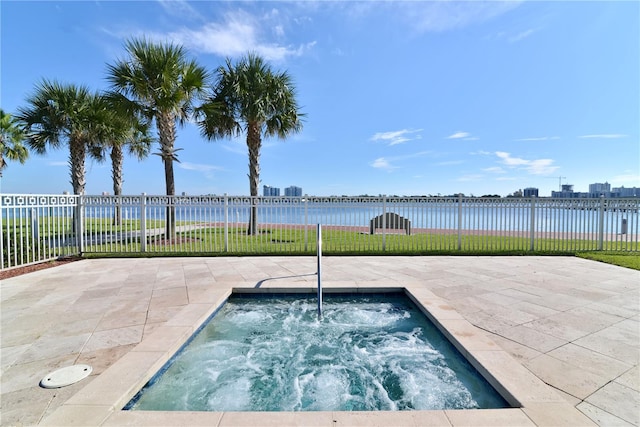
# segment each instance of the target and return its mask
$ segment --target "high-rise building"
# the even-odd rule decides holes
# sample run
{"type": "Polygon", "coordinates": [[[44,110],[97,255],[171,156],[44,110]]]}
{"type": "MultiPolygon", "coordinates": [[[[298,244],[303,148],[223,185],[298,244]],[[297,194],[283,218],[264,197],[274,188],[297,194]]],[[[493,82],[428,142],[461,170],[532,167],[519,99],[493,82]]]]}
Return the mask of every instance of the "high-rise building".
{"type": "Polygon", "coordinates": [[[640,188],[634,187],[626,188],[624,187],[625,186],[617,188],[613,188],[612,192],[615,198],[616,197],[640,197],[640,188]]]}
{"type": "Polygon", "coordinates": [[[302,188],[300,187],[294,186],[290,186],[285,188],[285,196],[298,197],[302,196],[302,188]]]}
{"type": "Polygon", "coordinates": [[[269,185],[264,185],[263,188],[263,196],[280,196],[280,188],[268,186],[269,185]]]}
{"type": "Polygon", "coordinates": [[[591,197],[596,196],[609,196],[611,192],[611,187],[609,183],[605,182],[606,183],[598,183],[590,184],[589,187],[589,193],[591,197]]]}
{"type": "Polygon", "coordinates": [[[561,189],[561,191],[552,191],[552,197],[555,198],[576,198],[578,195],[578,193],[574,193],[573,189],[573,185],[567,184],[562,184],[561,189]]]}
{"type": "Polygon", "coordinates": [[[539,193],[539,189],[538,188],[528,187],[530,188],[525,188],[523,191],[523,196],[526,197],[538,197],[539,193]]]}

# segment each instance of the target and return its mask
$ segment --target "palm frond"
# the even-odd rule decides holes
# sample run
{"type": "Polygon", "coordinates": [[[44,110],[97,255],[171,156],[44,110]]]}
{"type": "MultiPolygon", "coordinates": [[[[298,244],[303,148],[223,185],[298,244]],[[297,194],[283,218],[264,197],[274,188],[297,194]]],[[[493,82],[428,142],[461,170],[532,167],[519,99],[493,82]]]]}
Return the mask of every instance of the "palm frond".
{"type": "Polygon", "coordinates": [[[264,59],[255,53],[249,53],[234,64],[227,58],[225,65],[218,67],[216,75],[216,82],[213,95],[199,110],[197,116],[202,135],[210,139],[217,139],[237,135],[241,129],[247,129],[248,123],[258,123],[263,136],[275,136],[283,138],[302,129],[302,119],[305,115],[300,113],[296,98],[295,87],[289,74],[285,72],[274,73],[264,59]]]}
{"type": "Polygon", "coordinates": [[[14,117],[0,109],[0,176],[2,171],[7,165],[5,158],[14,161],[18,161],[22,164],[24,164],[29,154],[27,147],[23,143],[25,139],[25,134],[21,125],[14,117]]]}

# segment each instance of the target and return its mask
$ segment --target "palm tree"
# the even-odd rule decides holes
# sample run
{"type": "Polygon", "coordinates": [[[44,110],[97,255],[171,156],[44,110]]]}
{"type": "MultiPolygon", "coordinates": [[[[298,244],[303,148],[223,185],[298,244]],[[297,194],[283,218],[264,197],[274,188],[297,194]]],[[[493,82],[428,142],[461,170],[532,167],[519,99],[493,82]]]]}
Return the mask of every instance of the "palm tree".
{"type": "Polygon", "coordinates": [[[110,141],[111,147],[110,158],[112,162],[112,175],[114,195],[122,195],[123,174],[124,148],[126,148],[128,154],[134,156],[140,160],[146,158],[150,152],[150,147],[154,140],[149,135],[149,130],[146,124],[142,123],[138,123],[128,130],[126,134],[120,137],[124,139],[113,139],[110,141]]]}
{"type": "MultiPolygon", "coordinates": [[[[138,115],[135,106],[122,95],[114,92],[108,92],[103,95],[103,101],[108,112],[107,122],[103,124],[105,133],[104,140],[101,144],[91,147],[94,157],[105,158],[104,150],[110,150],[109,156],[111,160],[111,167],[113,186],[113,195],[122,195],[124,150],[141,160],[147,157],[150,152],[151,146],[154,140],[150,135],[149,129],[150,123],[138,115]]],[[[116,206],[113,223],[117,225],[121,224],[121,212],[120,207],[116,206]]]]}
{"type": "MultiPolygon", "coordinates": [[[[159,155],[164,163],[166,191],[167,196],[175,196],[175,184],[173,168],[173,162],[178,161],[175,146],[177,122],[182,125],[191,117],[193,110],[193,103],[197,97],[204,95],[208,80],[207,71],[193,60],[188,59],[186,51],[180,46],[172,44],[157,44],[143,38],[129,40],[125,46],[129,56],[129,60],[121,60],[112,65],[108,65],[108,79],[114,91],[118,92],[135,104],[137,110],[140,115],[155,121],[160,145],[159,155]]],[[[166,217],[166,237],[173,236],[175,232],[175,208],[170,200],[166,217]]]]}
{"type": "Polygon", "coordinates": [[[89,145],[94,144],[99,140],[100,124],[105,122],[104,116],[107,112],[101,105],[99,95],[91,92],[86,86],[77,86],[73,84],[64,84],[54,81],[44,80],[36,86],[34,95],[27,99],[28,106],[19,109],[16,118],[25,124],[26,143],[29,147],[39,154],[45,154],[47,147],[58,148],[67,143],[69,150],[69,158],[71,181],[74,194],[79,195],[85,194],[85,160],[89,145]]]}
{"type": "Polygon", "coordinates": [[[17,120],[0,108],[0,178],[4,169],[7,165],[5,159],[13,161],[18,161],[22,164],[24,164],[29,154],[27,149],[23,144],[25,137],[24,131],[19,125],[17,120]]]}
{"type": "MultiPolygon", "coordinates": [[[[217,81],[212,95],[198,111],[199,123],[202,135],[211,140],[238,135],[245,131],[249,157],[249,169],[250,195],[254,197],[258,196],[260,167],[259,161],[262,138],[276,136],[282,139],[302,129],[302,119],[304,115],[300,113],[296,99],[295,88],[291,78],[286,72],[274,72],[266,62],[259,55],[251,53],[240,59],[234,66],[228,58],[225,66],[220,66],[217,71],[217,81]]],[[[247,233],[252,236],[257,233],[257,206],[252,202],[251,213],[247,233]]]]}

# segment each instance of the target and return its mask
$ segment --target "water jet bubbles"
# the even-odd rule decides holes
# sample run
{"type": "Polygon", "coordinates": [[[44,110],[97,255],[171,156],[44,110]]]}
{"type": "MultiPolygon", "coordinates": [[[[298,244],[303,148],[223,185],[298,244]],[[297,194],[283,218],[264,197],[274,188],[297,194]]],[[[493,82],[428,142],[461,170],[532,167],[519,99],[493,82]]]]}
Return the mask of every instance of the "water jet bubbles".
{"type": "Polygon", "coordinates": [[[343,391],[348,388],[348,383],[344,375],[338,370],[330,370],[326,369],[318,372],[307,385],[305,394],[309,396],[303,403],[308,410],[339,410],[342,401],[343,391]]]}
{"type": "MultiPolygon", "coordinates": [[[[181,354],[176,357],[163,376],[180,375],[174,384],[181,383],[187,390],[164,389],[159,392],[161,400],[172,393],[178,403],[185,399],[190,410],[231,410],[254,411],[295,410],[374,410],[459,408],[458,404],[473,404],[471,392],[455,388],[466,386],[476,392],[476,379],[459,381],[447,365],[443,352],[456,352],[452,345],[446,346],[437,329],[403,296],[367,296],[363,302],[358,297],[326,296],[322,323],[317,321],[315,301],[304,297],[233,297],[181,354]],[[432,396],[434,392],[450,393],[448,397],[432,396]],[[215,336],[215,343],[207,342],[210,336],[215,336]],[[207,408],[197,407],[207,400],[207,408]]],[[[163,410],[162,405],[148,404],[145,398],[136,408],[163,410]]],[[[452,362],[453,365],[468,366],[461,362],[452,362]]]]}
{"type": "Polygon", "coordinates": [[[251,384],[247,379],[241,378],[233,382],[226,382],[212,392],[207,403],[208,409],[214,411],[238,411],[243,410],[243,402],[244,402],[252,397],[250,392],[251,384]]]}

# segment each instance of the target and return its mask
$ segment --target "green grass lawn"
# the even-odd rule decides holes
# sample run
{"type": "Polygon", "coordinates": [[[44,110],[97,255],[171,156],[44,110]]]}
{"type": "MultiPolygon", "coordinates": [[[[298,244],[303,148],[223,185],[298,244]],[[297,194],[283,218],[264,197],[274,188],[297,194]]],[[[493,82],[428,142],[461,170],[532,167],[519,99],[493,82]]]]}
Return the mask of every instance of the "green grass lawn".
{"type": "MultiPolygon", "coordinates": [[[[620,242],[604,242],[604,251],[595,251],[598,241],[571,239],[535,239],[534,251],[530,251],[530,238],[518,237],[482,235],[466,235],[461,237],[459,248],[457,234],[415,234],[410,236],[394,234],[383,236],[379,234],[373,235],[335,229],[323,231],[323,255],[339,255],[547,255],[574,255],[638,269],[638,252],[619,252],[620,242]]],[[[316,251],[316,230],[265,228],[257,235],[247,236],[244,228],[229,228],[225,247],[224,228],[211,227],[177,234],[175,239],[168,242],[161,236],[147,239],[145,252],[141,253],[141,242],[137,239],[115,244],[106,244],[87,247],[86,252],[97,256],[120,255],[124,252],[131,256],[156,256],[295,255],[314,255],[316,251]]]]}
{"type": "Polygon", "coordinates": [[[577,253],[576,256],[586,259],[598,261],[636,270],[640,270],[640,254],[636,253],[616,253],[594,252],[587,252],[585,253],[577,253]]]}
{"type": "MultiPolygon", "coordinates": [[[[572,255],[640,270],[640,245],[635,241],[604,241],[602,251],[597,251],[599,243],[595,240],[536,238],[532,251],[530,237],[513,237],[507,233],[500,236],[481,233],[463,235],[458,239],[457,233],[403,234],[370,234],[347,229],[337,229],[328,227],[323,230],[323,254],[328,255],[564,255],[572,255]]],[[[247,236],[245,227],[228,227],[226,240],[224,227],[204,227],[176,234],[175,238],[168,240],[161,235],[146,238],[146,249],[142,253],[142,241],[133,232],[140,229],[139,220],[124,220],[119,226],[114,226],[111,219],[91,219],[84,224],[84,231],[92,243],[85,247],[83,255],[94,257],[119,256],[188,256],[269,255],[314,255],[316,251],[316,227],[298,228],[263,227],[257,235],[247,236]],[[103,237],[129,232],[128,238],[108,239],[103,237]]],[[[49,236],[60,236],[60,232],[67,237],[72,237],[71,218],[52,218],[39,223],[40,242],[46,242],[49,236]]],[[[4,224],[3,228],[5,233],[5,241],[13,239],[20,241],[31,252],[36,241],[31,239],[31,224],[4,224]]],[[[147,221],[147,229],[163,229],[164,221],[147,221]]],[[[47,247],[37,247],[38,253],[46,253],[47,247]]],[[[189,224],[180,222],[177,226],[189,224]]]]}

